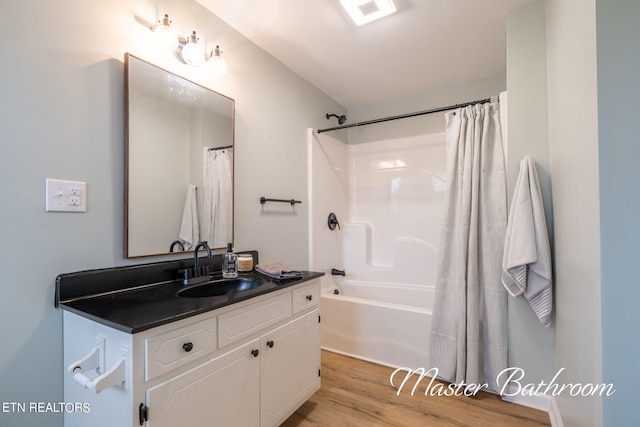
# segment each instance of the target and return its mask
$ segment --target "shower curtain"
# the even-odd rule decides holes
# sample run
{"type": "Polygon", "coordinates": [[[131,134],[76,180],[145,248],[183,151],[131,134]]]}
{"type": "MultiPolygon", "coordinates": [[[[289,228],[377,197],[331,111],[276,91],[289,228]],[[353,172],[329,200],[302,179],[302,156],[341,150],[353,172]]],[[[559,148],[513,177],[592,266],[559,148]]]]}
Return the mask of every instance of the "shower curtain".
{"type": "Polygon", "coordinates": [[[438,376],[447,381],[458,383],[488,384],[490,389],[497,391],[496,376],[507,367],[507,294],[501,283],[501,262],[507,219],[506,182],[498,102],[491,102],[457,109],[446,114],[447,174],[447,187],[445,199],[446,213],[440,241],[440,255],[431,336],[431,366],[438,368],[438,376]]]}
{"type": "Polygon", "coordinates": [[[230,159],[226,151],[211,150],[204,148],[205,152],[204,177],[204,187],[202,221],[200,239],[207,242],[211,248],[217,248],[226,247],[227,243],[232,242],[232,184],[230,159]]]}

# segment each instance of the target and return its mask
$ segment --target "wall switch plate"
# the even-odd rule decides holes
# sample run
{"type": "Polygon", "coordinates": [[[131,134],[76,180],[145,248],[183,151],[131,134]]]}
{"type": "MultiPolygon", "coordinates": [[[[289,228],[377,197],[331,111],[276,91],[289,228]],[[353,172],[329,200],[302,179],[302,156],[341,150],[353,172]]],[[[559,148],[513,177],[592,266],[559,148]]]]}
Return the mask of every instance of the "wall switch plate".
{"type": "Polygon", "coordinates": [[[45,208],[46,212],[86,212],[86,182],[81,182],[60,180],[50,179],[46,179],[46,189],[45,193],[46,197],[45,204],[45,208]]]}

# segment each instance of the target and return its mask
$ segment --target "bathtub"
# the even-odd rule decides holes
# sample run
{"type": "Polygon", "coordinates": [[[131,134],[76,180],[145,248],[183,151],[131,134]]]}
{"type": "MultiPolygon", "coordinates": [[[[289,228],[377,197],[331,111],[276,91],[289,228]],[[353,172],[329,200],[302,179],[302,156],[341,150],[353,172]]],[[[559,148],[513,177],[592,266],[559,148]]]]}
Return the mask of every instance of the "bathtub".
{"type": "Polygon", "coordinates": [[[424,286],[344,281],[339,284],[324,288],[321,294],[322,326],[322,348],[331,351],[392,367],[408,367],[414,369],[429,366],[429,340],[434,292],[434,287],[424,286]]]}

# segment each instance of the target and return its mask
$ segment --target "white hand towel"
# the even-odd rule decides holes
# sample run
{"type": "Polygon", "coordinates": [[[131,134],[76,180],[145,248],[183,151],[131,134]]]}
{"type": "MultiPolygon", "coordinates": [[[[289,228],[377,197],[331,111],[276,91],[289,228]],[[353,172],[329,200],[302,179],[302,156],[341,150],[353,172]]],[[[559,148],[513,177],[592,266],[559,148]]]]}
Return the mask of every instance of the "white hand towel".
{"type": "Polygon", "coordinates": [[[188,188],[183,213],[181,226],[179,236],[185,247],[185,251],[191,249],[199,240],[199,227],[197,213],[196,185],[190,184],[188,188]]]}
{"type": "Polygon", "coordinates": [[[510,209],[504,246],[502,282],[509,293],[513,296],[523,294],[541,322],[545,327],[550,325],[552,308],[552,278],[550,249],[544,211],[535,163],[531,157],[527,156],[520,162],[520,169],[510,209]]]}

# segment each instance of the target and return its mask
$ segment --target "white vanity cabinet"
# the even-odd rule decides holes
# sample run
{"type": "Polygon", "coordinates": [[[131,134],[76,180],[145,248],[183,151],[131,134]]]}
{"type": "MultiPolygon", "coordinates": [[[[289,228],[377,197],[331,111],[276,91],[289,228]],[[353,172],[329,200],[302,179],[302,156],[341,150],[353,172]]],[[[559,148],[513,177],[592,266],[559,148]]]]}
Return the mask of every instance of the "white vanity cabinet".
{"type": "Polygon", "coordinates": [[[320,387],[320,351],[319,280],[315,279],[189,318],[131,335],[68,312],[64,317],[65,365],[73,364],[96,339],[102,340],[104,348],[114,353],[105,355],[106,368],[125,350],[126,359],[125,386],[115,386],[98,393],[85,389],[65,373],[65,402],[88,402],[91,409],[85,413],[65,414],[65,427],[92,426],[198,427],[203,426],[278,426],[320,387]]]}

